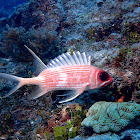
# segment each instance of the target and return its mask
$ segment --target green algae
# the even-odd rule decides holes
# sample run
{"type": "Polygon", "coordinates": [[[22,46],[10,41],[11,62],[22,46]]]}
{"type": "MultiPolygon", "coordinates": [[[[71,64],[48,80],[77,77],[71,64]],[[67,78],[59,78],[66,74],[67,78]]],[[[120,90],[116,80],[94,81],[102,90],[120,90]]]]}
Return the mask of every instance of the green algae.
{"type": "Polygon", "coordinates": [[[61,140],[59,139],[64,140],[69,138],[73,138],[76,137],[77,134],[80,134],[79,129],[80,131],[82,119],[82,107],[78,105],[77,104],[75,108],[74,106],[74,109],[69,107],[69,108],[66,109],[67,114],[70,114],[71,115],[71,119],[67,120],[66,124],[63,125],[65,126],[58,126],[54,127],[53,132],[54,130],[54,136],[56,140],[61,140]]]}
{"type": "Polygon", "coordinates": [[[51,140],[51,137],[50,132],[46,131],[44,133],[44,138],[48,140],[51,140]]]}
{"type": "Polygon", "coordinates": [[[125,26],[123,31],[123,35],[127,36],[126,37],[126,38],[130,44],[139,43],[140,41],[140,36],[138,28],[138,25],[136,24],[125,23],[125,26]]]}
{"type": "Polygon", "coordinates": [[[76,137],[76,130],[77,132],[76,127],[71,127],[73,128],[70,128],[68,132],[68,136],[69,138],[73,138],[76,137]]]}
{"type": "Polygon", "coordinates": [[[54,130],[54,134],[55,140],[65,140],[67,138],[66,127],[64,126],[60,127],[62,126],[56,126],[55,128],[54,126],[53,132],[54,130]]]}

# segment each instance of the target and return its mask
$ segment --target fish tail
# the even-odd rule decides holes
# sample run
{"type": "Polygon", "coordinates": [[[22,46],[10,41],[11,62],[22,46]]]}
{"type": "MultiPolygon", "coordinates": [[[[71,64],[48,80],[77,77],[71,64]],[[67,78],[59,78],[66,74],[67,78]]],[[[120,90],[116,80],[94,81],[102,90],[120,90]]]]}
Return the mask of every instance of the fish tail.
{"type": "Polygon", "coordinates": [[[47,92],[48,92],[48,90],[46,87],[45,90],[42,86],[41,81],[42,79],[40,77],[26,78],[18,77],[13,75],[2,73],[0,73],[0,79],[4,79],[8,81],[12,81],[17,83],[16,85],[9,93],[2,97],[3,98],[5,98],[11,95],[12,94],[21,87],[25,85],[36,85],[36,87],[34,88],[29,96],[29,99],[35,99],[41,96],[47,92]]]}
{"type": "Polygon", "coordinates": [[[0,73],[0,78],[5,79],[9,81],[9,80],[15,82],[17,82],[17,85],[6,95],[1,98],[5,98],[9,96],[13,93],[18,89],[24,85],[24,81],[23,80],[21,80],[25,78],[21,78],[13,75],[2,73],[0,73]]]}

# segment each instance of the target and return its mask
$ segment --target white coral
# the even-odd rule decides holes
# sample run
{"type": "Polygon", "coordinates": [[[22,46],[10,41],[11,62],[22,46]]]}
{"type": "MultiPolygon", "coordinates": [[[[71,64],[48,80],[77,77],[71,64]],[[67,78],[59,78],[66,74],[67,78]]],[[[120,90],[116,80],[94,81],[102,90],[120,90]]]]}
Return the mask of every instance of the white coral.
{"type": "Polygon", "coordinates": [[[93,131],[97,133],[103,132],[112,131],[116,132],[121,130],[123,128],[128,124],[130,120],[134,119],[136,116],[140,115],[140,105],[135,103],[131,103],[125,102],[121,103],[111,102],[105,102],[101,101],[103,102],[98,102],[92,105],[89,109],[89,110],[86,115],[88,117],[86,118],[85,118],[81,124],[83,126],[89,127],[93,127],[93,131]]]}

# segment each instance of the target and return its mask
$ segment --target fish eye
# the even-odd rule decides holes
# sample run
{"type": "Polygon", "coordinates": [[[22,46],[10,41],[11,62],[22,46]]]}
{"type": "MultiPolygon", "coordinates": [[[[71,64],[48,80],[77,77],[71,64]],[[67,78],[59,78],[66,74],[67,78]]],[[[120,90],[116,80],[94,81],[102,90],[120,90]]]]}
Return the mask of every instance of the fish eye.
{"type": "Polygon", "coordinates": [[[103,81],[104,81],[108,80],[109,76],[107,72],[101,72],[99,76],[100,80],[103,81]]]}

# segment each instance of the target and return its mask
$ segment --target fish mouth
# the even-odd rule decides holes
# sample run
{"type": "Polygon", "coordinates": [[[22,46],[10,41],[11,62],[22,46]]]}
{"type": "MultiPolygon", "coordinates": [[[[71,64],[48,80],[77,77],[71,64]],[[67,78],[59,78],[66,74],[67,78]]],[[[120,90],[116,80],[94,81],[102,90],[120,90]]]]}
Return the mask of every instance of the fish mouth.
{"type": "Polygon", "coordinates": [[[100,84],[99,87],[100,88],[110,85],[113,83],[113,77],[110,81],[110,79],[100,84]]]}

